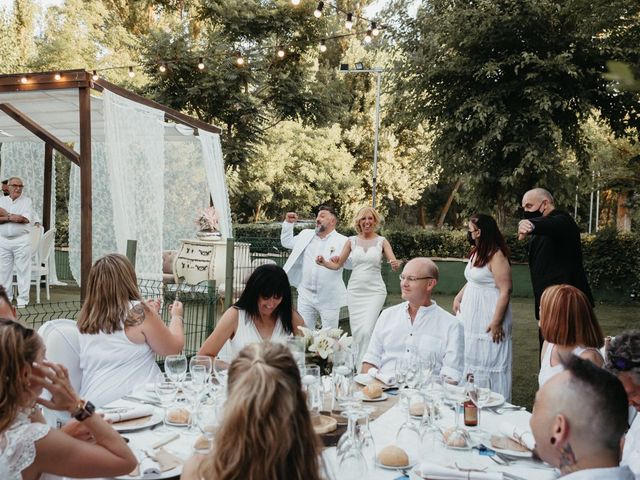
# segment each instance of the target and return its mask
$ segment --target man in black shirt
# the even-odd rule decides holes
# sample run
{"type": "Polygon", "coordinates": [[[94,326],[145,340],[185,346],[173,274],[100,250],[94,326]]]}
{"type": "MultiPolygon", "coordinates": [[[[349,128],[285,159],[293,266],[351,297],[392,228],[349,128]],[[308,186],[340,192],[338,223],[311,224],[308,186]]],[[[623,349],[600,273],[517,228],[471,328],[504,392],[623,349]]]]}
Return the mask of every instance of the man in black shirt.
{"type": "MultiPolygon", "coordinates": [[[[573,219],[568,213],[555,208],[553,197],[546,189],[536,188],[525,193],[522,200],[522,205],[525,219],[520,221],[518,229],[518,238],[522,240],[527,236],[531,236],[529,247],[529,264],[535,302],[535,317],[539,320],[540,297],[547,287],[558,284],[568,284],[574,286],[584,292],[593,306],[593,298],[583,266],[582,253],[579,228],[573,219]]],[[[543,340],[539,333],[541,348],[543,340]]]]}

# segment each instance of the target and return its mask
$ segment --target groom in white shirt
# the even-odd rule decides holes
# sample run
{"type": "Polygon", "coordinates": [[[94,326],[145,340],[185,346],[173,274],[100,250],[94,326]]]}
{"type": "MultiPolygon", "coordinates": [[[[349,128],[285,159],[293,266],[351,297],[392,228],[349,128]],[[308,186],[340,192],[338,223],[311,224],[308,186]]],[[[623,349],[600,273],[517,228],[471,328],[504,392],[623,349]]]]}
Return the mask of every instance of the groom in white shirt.
{"type": "Polygon", "coordinates": [[[281,236],[281,246],[293,250],[283,268],[287,274],[291,285],[297,288],[298,296],[297,309],[304,320],[306,328],[315,329],[317,318],[321,318],[323,328],[329,327],[333,328],[338,327],[340,308],[346,305],[346,289],[342,277],[343,269],[331,270],[316,263],[316,258],[321,255],[326,258],[337,257],[342,250],[347,238],[335,230],[338,220],[335,211],[330,206],[320,206],[316,219],[316,229],[304,229],[294,237],[294,225],[298,218],[296,212],[288,212],[282,225],[281,236]]]}

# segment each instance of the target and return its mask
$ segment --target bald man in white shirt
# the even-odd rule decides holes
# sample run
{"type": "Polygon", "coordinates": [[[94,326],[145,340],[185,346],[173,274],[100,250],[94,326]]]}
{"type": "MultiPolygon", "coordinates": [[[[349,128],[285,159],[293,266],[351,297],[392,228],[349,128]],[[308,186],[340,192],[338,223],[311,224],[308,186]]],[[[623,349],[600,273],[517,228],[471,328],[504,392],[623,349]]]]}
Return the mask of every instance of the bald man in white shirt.
{"type": "Polygon", "coordinates": [[[24,185],[22,180],[18,177],[11,177],[8,182],[9,196],[0,197],[0,283],[10,293],[14,268],[16,273],[18,289],[18,309],[28,305],[31,273],[31,245],[29,233],[33,215],[33,209],[31,199],[22,195],[24,185]]]}
{"type": "Polygon", "coordinates": [[[439,272],[435,263],[427,258],[414,258],[406,264],[400,277],[403,303],[383,310],[377,321],[366,353],[363,358],[362,372],[365,373],[373,367],[386,374],[394,374],[397,362],[412,355],[425,356],[433,353],[436,363],[433,374],[440,374],[453,384],[461,380],[463,367],[464,339],[463,327],[459,320],[437,305],[431,296],[439,277],[439,272]]]}

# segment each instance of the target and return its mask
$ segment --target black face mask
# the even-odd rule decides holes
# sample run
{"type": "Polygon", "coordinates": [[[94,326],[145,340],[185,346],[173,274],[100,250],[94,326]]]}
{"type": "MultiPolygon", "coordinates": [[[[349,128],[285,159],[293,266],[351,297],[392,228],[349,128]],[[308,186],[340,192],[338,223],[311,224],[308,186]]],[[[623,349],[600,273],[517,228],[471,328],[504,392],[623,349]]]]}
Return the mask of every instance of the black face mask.
{"type": "Polygon", "coordinates": [[[476,245],[476,241],[474,240],[472,236],[472,232],[471,231],[467,231],[467,241],[468,241],[470,245],[474,246],[476,245]]]}
{"type": "Polygon", "coordinates": [[[541,206],[542,208],[542,203],[541,203],[538,209],[534,211],[527,211],[523,210],[522,213],[522,218],[525,219],[529,220],[535,218],[537,218],[543,216],[543,212],[540,211],[541,206]]]}

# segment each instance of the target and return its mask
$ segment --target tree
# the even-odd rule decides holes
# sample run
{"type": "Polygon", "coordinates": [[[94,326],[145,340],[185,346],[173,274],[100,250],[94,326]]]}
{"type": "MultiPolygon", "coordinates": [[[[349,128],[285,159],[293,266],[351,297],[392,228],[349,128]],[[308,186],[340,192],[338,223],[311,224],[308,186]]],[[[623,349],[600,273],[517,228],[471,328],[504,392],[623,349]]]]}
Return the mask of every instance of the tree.
{"type": "Polygon", "coordinates": [[[422,3],[414,19],[406,13],[407,2],[399,0],[389,10],[389,21],[402,54],[396,65],[398,91],[394,103],[394,120],[400,129],[410,128],[425,120],[434,131],[433,154],[449,176],[460,176],[476,204],[495,209],[499,221],[503,226],[523,191],[535,185],[543,185],[555,192],[564,191],[562,156],[567,150],[574,151],[581,166],[588,164],[587,142],[581,129],[582,122],[595,108],[616,135],[625,135],[629,128],[637,129],[640,124],[640,102],[637,94],[612,90],[602,75],[607,60],[615,58],[637,64],[639,59],[640,3],[630,0],[434,0],[422,3]]]}
{"type": "Polygon", "coordinates": [[[357,207],[363,203],[364,195],[358,174],[353,171],[355,160],[341,144],[340,127],[336,124],[330,127],[321,128],[305,127],[300,122],[283,121],[268,131],[264,143],[257,146],[254,155],[242,166],[231,167],[227,176],[230,184],[232,209],[241,220],[268,220],[280,218],[285,211],[296,211],[310,215],[315,207],[326,202],[332,202],[337,206],[343,218],[350,218],[357,207]]]}

